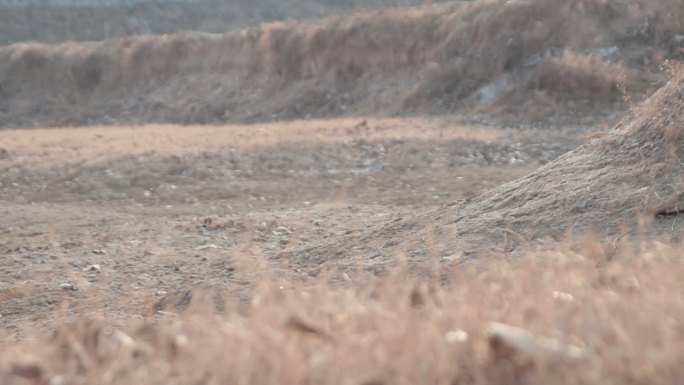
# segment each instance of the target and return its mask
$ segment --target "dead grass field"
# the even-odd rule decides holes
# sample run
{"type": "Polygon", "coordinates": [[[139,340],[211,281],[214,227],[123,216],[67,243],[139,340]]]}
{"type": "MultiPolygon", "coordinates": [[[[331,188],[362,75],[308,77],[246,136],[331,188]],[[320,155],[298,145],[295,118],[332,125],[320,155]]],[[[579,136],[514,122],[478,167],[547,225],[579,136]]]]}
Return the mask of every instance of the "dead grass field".
{"type": "Polygon", "coordinates": [[[61,45],[22,43],[0,48],[0,312],[0,385],[141,384],[317,384],[370,385],[411,384],[680,384],[684,379],[684,273],[681,218],[684,208],[684,69],[671,59],[682,58],[684,8],[679,1],[481,1],[357,13],[315,21],[278,23],[222,34],[188,33],[61,45]]]}
{"type": "MultiPolygon", "coordinates": [[[[6,151],[11,150],[12,157],[20,160],[20,165],[27,165],[32,168],[53,167],[69,162],[75,162],[86,165],[107,161],[127,155],[140,155],[152,153],[158,156],[182,156],[233,150],[238,151],[274,148],[292,146],[315,146],[336,145],[357,141],[363,141],[369,144],[397,141],[421,142],[448,141],[461,141],[494,142],[513,132],[484,127],[453,126],[448,119],[424,119],[416,118],[394,119],[377,119],[350,118],[346,119],[268,123],[246,126],[189,126],[153,125],[121,127],[99,127],[20,130],[9,131],[3,134],[3,145],[6,151]]],[[[13,167],[11,162],[5,162],[3,168],[13,167]]]]}
{"type": "Polygon", "coordinates": [[[625,99],[637,103],[664,83],[667,78],[662,68],[666,60],[681,59],[684,40],[681,4],[673,0],[613,2],[594,0],[553,1],[535,0],[505,2],[482,0],[390,9],[302,22],[279,22],[218,34],[191,31],[165,35],[140,36],[87,43],[66,42],[52,45],[29,42],[0,47],[0,126],[17,127],[142,124],[146,123],[205,124],[243,123],[354,116],[461,115],[464,122],[551,127],[613,123],[625,109],[625,99]]]}
{"type": "MultiPolygon", "coordinates": [[[[0,283],[0,321],[3,325],[1,382],[13,384],[174,383],[339,383],[362,384],[417,383],[671,383],[681,378],[682,266],[677,244],[628,237],[617,261],[609,261],[613,246],[590,238],[558,244],[553,250],[534,252],[512,262],[494,254],[467,268],[440,266],[434,258],[411,263],[397,246],[391,265],[361,256],[343,261],[298,261],[298,251],[355,236],[367,243],[363,234],[416,213],[438,210],[442,202],[470,197],[526,173],[578,145],[582,132],[525,131],[457,126],[445,119],[349,119],[231,127],[181,126],[102,127],[4,131],[3,139],[0,248],[4,258],[0,283]],[[490,322],[499,322],[525,329],[509,330],[490,322]]],[[[394,236],[371,242],[401,241],[394,236]]]]}
{"type": "Polygon", "coordinates": [[[6,345],[0,354],[6,364],[4,383],[122,384],[127,383],[229,383],[300,384],[304,383],[397,384],[508,384],[512,383],[643,384],[673,384],[682,378],[682,263],[678,249],[651,243],[632,256],[623,255],[619,261],[608,264],[597,254],[566,251],[530,256],[515,263],[491,260],[474,270],[442,273],[459,278],[447,288],[435,283],[416,281],[409,272],[398,270],[383,279],[365,275],[339,284],[346,278],[333,270],[318,282],[304,283],[299,279],[264,272],[256,293],[248,305],[211,293],[195,293],[184,311],[157,311],[123,323],[95,315],[61,327],[52,337],[24,345],[6,345]],[[522,327],[523,331],[504,329],[491,320],[522,327]]]}
{"type": "MultiPolygon", "coordinates": [[[[240,126],[183,126],[99,127],[4,131],[2,136],[0,248],[4,258],[0,283],[0,310],[5,351],[26,349],[26,341],[45,341],[44,333],[57,332],[71,322],[95,317],[103,320],[90,325],[109,335],[113,328],[124,330],[139,322],[161,324],[195,313],[185,309],[191,292],[196,299],[205,295],[234,305],[244,317],[267,281],[279,282],[293,290],[319,290],[323,296],[329,271],[339,270],[329,294],[347,296],[358,290],[364,293],[380,282],[364,271],[375,271],[379,262],[359,257],[336,264],[301,259],[299,250],[368,231],[403,216],[437,207],[444,201],[470,197],[527,172],[578,145],[578,132],[557,133],[456,126],[447,119],[410,119],[351,119],[240,126]]],[[[69,382],[94,382],[75,373],[54,373],[42,366],[41,382],[57,374],[67,375],[69,382]]],[[[279,374],[264,374],[276,382],[284,381],[279,374]]],[[[6,360],[5,372],[20,361],[6,360]]],[[[421,279],[411,274],[404,279],[421,279]]]]}

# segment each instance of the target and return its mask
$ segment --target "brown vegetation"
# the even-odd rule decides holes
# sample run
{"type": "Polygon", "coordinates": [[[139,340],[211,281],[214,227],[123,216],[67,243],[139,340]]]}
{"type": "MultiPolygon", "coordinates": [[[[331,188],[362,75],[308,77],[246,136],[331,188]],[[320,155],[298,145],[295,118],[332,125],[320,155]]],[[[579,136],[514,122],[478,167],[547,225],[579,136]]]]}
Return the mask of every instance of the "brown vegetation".
{"type": "MultiPolygon", "coordinates": [[[[402,220],[371,232],[366,239],[373,239],[385,233],[403,239],[402,248],[408,249],[413,260],[422,261],[434,254],[444,261],[463,263],[485,254],[494,252],[510,255],[526,251],[531,243],[541,247],[569,237],[599,239],[611,244],[615,252],[619,251],[620,242],[638,234],[649,237],[655,235],[680,240],[681,236],[676,227],[678,216],[684,206],[684,165],[681,161],[684,156],[684,77],[678,69],[672,80],[643,103],[609,132],[565,154],[524,177],[502,185],[470,200],[453,202],[438,210],[402,220]],[[434,239],[432,246],[424,239],[434,239]]],[[[368,247],[368,242],[338,241],[333,245],[307,251],[312,255],[324,255],[324,249],[338,248],[340,258],[365,253],[381,259],[389,252],[368,247]]]]}
{"type": "Polygon", "coordinates": [[[684,69],[667,58],[681,58],[684,6],[678,1],[523,0],[477,2],[385,11],[304,23],[279,23],[221,35],[190,33],[52,46],[28,42],[0,48],[0,121],[4,126],[164,121],[207,123],[353,114],[488,113],[501,118],[553,122],[558,126],[619,113],[624,102],[630,111],[611,131],[594,135],[574,151],[576,131],[530,131],[456,126],[463,118],[317,120],[237,126],[154,125],[5,131],[0,143],[0,385],[135,384],[673,384],[684,379],[684,261],[681,257],[684,199],[684,69]],[[671,80],[641,104],[635,103],[668,75],[671,80]]]}
{"type": "Polygon", "coordinates": [[[622,255],[619,260],[607,263],[596,247],[580,253],[568,250],[529,255],[513,264],[491,259],[469,271],[442,271],[455,278],[449,286],[417,280],[400,268],[381,279],[364,275],[344,284],[344,273],[331,271],[318,282],[302,283],[300,278],[289,278],[262,272],[261,284],[250,304],[237,302],[228,294],[195,292],[180,308],[166,308],[137,321],[115,322],[96,318],[63,325],[53,336],[27,345],[2,347],[0,381],[6,384],[143,384],[232,383],[285,384],[513,384],[672,384],[684,376],[681,365],[684,310],[682,303],[684,265],[677,249],[653,242],[634,255],[622,255]],[[494,321],[523,328],[519,330],[487,324],[494,321]]]}
{"type": "MultiPolygon", "coordinates": [[[[684,377],[681,364],[684,312],[679,214],[682,207],[684,72],[672,65],[673,79],[612,130],[528,175],[464,203],[444,206],[418,218],[394,219],[386,226],[371,225],[373,236],[335,237],[336,246],[364,255],[364,264],[326,263],[325,258],[345,256],[327,244],[305,261],[318,267],[302,271],[296,260],[302,256],[296,247],[276,256],[236,252],[211,268],[228,275],[205,291],[178,287],[175,292],[150,301],[151,294],[122,295],[111,301],[112,290],[97,283],[109,280],[114,269],[91,264],[70,273],[75,284],[60,285],[62,305],[52,316],[60,325],[51,337],[24,329],[24,342],[2,341],[0,381],[11,384],[236,383],[322,383],[549,384],[670,384],[684,377]],[[377,240],[390,242],[395,255],[379,260],[372,252],[377,240]],[[573,226],[594,231],[588,237],[571,238],[573,226]],[[416,254],[408,242],[420,243],[423,253],[416,254]],[[530,251],[540,240],[546,243],[543,250],[530,251]],[[119,317],[97,317],[99,311],[119,317]]],[[[190,224],[197,231],[244,231],[248,226],[220,218],[205,218],[190,224]]],[[[0,292],[5,303],[38,298],[32,287],[17,285],[0,292]]],[[[291,230],[276,223],[265,226],[266,231],[281,236],[291,230]]],[[[112,128],[109,137],[119,139],[123,134],[112,128]]],[[[216,245],[204,245],[194,250],[219,249],[216,245]]],[[[179,262],[173,275],[189,267],[179,262]]],[[[259,146],[259,138],[245,143],[259,146]]]]}
{"type": "Polygon", "coordinates": [[[545,1],[498,2],[490,1],[387,10],[302,23],[277,23],[221,35],[194,33],[141,37],[95,43],[48,45],[26,43],[0,48],[0,125],[15,126],[162,121],[180,123],[216,123],[360,114],[404,114],[409,112],[466,113],[482,104],[497,106],[509,116],[530,116],[530,120],[577,123],[579,114],[599,117],[614,112],[620,94],[617,82],[636,100],[661,81],[659,62],[681,56],[681,18],[669,0],[653,2],[545,1]],[[538,108],[525,101],[551,99],[538,108]]]}

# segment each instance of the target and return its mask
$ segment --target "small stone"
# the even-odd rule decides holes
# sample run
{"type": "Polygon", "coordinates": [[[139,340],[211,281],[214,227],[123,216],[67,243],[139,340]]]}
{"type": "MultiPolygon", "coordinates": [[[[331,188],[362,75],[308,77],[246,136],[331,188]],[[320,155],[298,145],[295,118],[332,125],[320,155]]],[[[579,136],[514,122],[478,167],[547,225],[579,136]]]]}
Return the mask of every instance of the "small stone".
{"type": "Polygon", "coordinates": [[[579,360],[587,358],[587,351],[581,347],[567,344],[559,340],[553,338],[536,336],[525,330],[500,323],[492,322],[486,326],[486,333],[488,336],[490,351],[494,359],[504,359],[511,360],[517,355],[527,356],[527,358],[540,357],[554,357],[561,358],[565,360],[579,360]]]}
{"type": "Polygon", "coordinates": [[[293,232],[290,229],[284,226],[278,226],[276,229],[276,231],[280,232],[281,234],[283,233],[290,234],[293,232]]]}
{"type": "Polygon", "coordinates": [[[101,266],[98,264],[92,264],[94,265],[90,265],[83,269],[83,271],[87,271],[85,272],[92,271],[98,271],[98,273],[101,269],[101,266]]]}
{"type": "Polygon", "coordinates": [[[552,293],[552,297],[556,300],[560,302],[569,303],[574,302],[574,298],[572,294],[557,291],[553,291],[552,293]]]}
{"type": "Polygon", "coordinates": [[[468,333],[460,329],[456,329],[448,332],[445,335],[445,340],[450,343],[460,342],[464,342],[468,340],[468,333]]]}
{"type": "Polygon", "coordinates": [[[59,286],[60,289],[65,290],[73,291],[77,290],[75,286],[73,284],[69,283],[61,283],[59,286]]]}

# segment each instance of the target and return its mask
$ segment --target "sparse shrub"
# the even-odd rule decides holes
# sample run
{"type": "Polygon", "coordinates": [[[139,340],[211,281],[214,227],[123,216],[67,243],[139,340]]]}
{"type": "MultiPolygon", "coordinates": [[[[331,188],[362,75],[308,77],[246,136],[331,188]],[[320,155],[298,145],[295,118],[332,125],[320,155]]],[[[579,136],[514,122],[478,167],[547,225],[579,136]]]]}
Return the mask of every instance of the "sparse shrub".
{"type": "Polygon", "coordinates": [[[104,59],[102,56],[95,53],[91,53],[84,58],[79,58],[79,60],[71,66],[71,73],[75,80],[78,89],[82,91],[87,91],[96,87],[101,81],[103,74],[102,62],[104,59]]]}
{"type": "Polygon", "coordinates": [[[48,64],[50,52],[51,51],[44,46],[36,43],[28,43],[16,45],[10,57],[10,62],[15,69],[21,69],[27,71],[38,71],[44,68],[48,64]]]}
{"type": "Polygon", "coordinates": [[[561,56],[548,59],[541,64],[532,85],[535,89],[540,89],[559,97],[584,101],[588,103],[613,103],[622,97],[620,87],[629,84],[631,77],[628,70],[623,66],[594,56],[580,54],[566,49],[561,56]]]}

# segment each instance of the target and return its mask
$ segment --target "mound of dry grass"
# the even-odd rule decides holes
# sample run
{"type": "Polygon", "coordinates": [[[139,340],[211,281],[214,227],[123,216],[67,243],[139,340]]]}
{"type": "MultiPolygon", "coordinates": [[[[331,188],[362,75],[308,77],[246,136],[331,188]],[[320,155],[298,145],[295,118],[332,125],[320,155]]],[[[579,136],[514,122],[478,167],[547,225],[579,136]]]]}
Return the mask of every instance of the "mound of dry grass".
{"type": "Polygon", "coordinates": [[[657,234],[675,240],[682,240],[681,216],[684,206],[684,130],[684,72],[676,65],[671,81],[631,112],[629,116],[610,131],[571,151],[524,177],[505,184],[469,201],[449,204],[437,211],[396,222],[366,234],[361,243],[356,240],[337,241],[325,249],[303,250],[302,254],[312,258],[329,258],[330,249],[337,250],[341,257],[352,255],[371,255],[378,261],[386,260],[393,248],[374,247],[372,241],[388,235],[405,240],[397,249],[408,250],[415,261],[423,261],[432,257],[461,264],[484,254],[495,252],[510,256],[524,253],[531,243],[541,247],[573,235],[577,239],[602,237],[617,255],[625,240],[637,234],[647,237],[657,234]]]}
{"type": "Polygon", "coordinates": [[[488,112],[491,107],[508,108],[523,120],[570,119],[584,112],[599,116],[614,111],[620,95],[616,82],[636,100],[663,77],[649,75],[649,71],[659,72],[657,62],[680,55],[681,17],[670,0],[652,2],[550,1],[532,0],[519,2],[484,1],[388,10],[302,23],[278,23],[221,35],[194,33],[143,37],[84,44],[69,43],[53,46],[30,43],[0,48],[0,123],[4,125],[40,125],[162,121],[178,123],[204,123],[266,120],[358,114],[386,114],[466,112],[480,105],[488,112]],[[527,102],[541,92],[552,96],[553,102],[540,109],[527,102]]]}
{"type": "Polygon", "coordinates": [[[309,384],[672,384],[682,378],[684,304],[682,300],[684,267],[680,247],[670,248],[657,242],[645,244],[640,252],[607,263],[601,249],[589,245],[581,252],[562,250],[529,256],[515,263],[493,260],[469,270],[442,271],[455,279],[445,287],[433,281],[418,280],[404,268],[398,268],[382,279],[357,273],[351,281],[348,275],[332,270],[317,282],[302,283],[299,278],[265,275],[250,303],[235,302],[229,295],[195,293],[187,307],[149,313],[147,318],[116,322],[94,318],[64,324],[53,336],[20,343],[2,342],[0,380],[7,384],[154,384],[216,384],[220,383],[309,384]]]}

